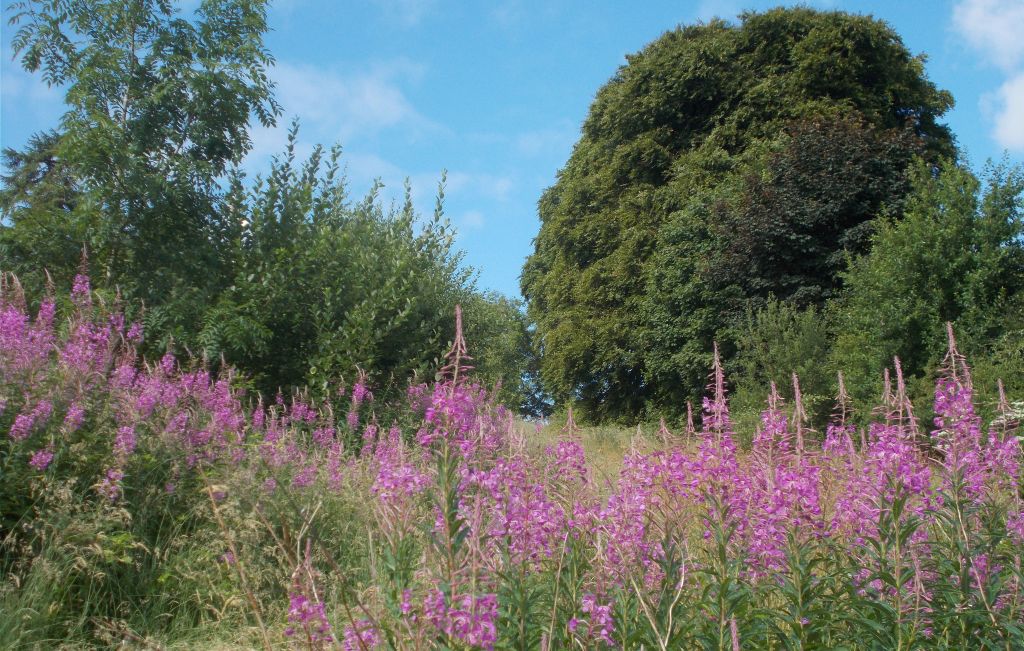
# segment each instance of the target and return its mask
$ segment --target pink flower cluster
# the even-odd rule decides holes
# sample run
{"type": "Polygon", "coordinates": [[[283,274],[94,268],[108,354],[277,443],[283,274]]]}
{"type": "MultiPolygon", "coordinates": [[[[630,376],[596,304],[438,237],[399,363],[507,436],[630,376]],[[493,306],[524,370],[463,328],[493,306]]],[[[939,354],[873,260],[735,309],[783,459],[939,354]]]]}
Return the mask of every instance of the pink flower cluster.
{"type": "MultiPolygon", "coordinates": [[[[107,456],[94,484],[98,493],[113,500],[122,497],[122,481],[131,474],[139,449],[169,446],[180,451],[183,465],[188,468],[219,463],[236,465],[245,457],[247,437],[254,433],[262,456],[273,467],[294,475],[293,486],[310,486],[324,473],[323,454],[308,450],[304,442],[305,432],[312,429],[311,439],[322,449],[333,450],[335,461],[341,456],[332,419],[298,399],[289,408],[279,404],[270,414],[258,408],[249,419],[242,406],[242,396],[232,386],[230,372],[213,379],[206,370],[181,371],[170,352],[153,365],[143,362],[133,348],[143,337],[139,324],[127,325],[122,314],[104,314],[92,305],[88,279],[79,275],[72,292],[73,313],[65,336],[56,334],[54,301],[44,301],[35,320],[28,317],[23,299],[15,292],[5,293],[0,301],[0,388],[18,388],[18,400],[5,400],[4,408],[16,410],[7,435],[33,469],[46,471],[65,446],[106,440],[107,456]],[[82,431],[93,405],[98,406],[94,426],[82,431]]],[[[372,399],[365,387],[356,391],[361,402],[372,399]]],[[[337,480],[342,469],[337,464],[329,478],[337,480]]]]}
{"type": "Polygon", "coordinates": [[[430,592],[424,602],[424,610],[426,617],[437,630],[470,646],[486,649],[494,649],[497,638],[497,628],[498,604],[497,595],[490,593],[479,595],[467,594],[456,597],[449,601],[441,590],[435,589],[430,592]]]}
{"type": "Polygon", "coordinates": [[[346,651],[366,651],[377,648],[381,641],[379,632],[375,629],[370,621],[364,619],[358,621],[353,625],[346,628],[343,635],[342,644],[342,648],[346,651]]]}
{"type": "Polygon", "coordinates": [[[945,488],[949,489],[949,482],[955,478],[962,482],[969,496],[975,498],[981,497],[987,487],[998,484],[1011,485],[1019,470],[1020,445],[1016,436],[1001,438],[995,430],[991,430],[986,438],[981,435],[981,419],[975,414],[971,387],[951,377],[938,379],[935,394],[935,429],[932,433],[932,439],[937,449],[941,452],[945,481],[945,488]]]}
{"type": "Polygon", "coordinates": [[[314,644],[333,642],[333,637],[330,626],[325,613],[324,604],[312,599],[301,593],[291,593],[290,598],[289,609],[287,619],[290,625],[285,631],[285,635],[294,636],[299,629],[304,632],[307,639],[314,644]]]}
{"type": "Polygon", "coordinates": [[[539,476],[538,470],[522,454],[509,457],[500,457],[488,469],[466,468],[462,489],[473,498],[465,498],[462,511],[475,530],[487,536],[491,555],[497,557],[504,548],[517,560],[534,562],[553,556],[565,531],[566,515],[564,510],[549,494],[549,487],[533,478],[539,476]]]}
{"type": "MultiPolygon", "coordinates": [[[[510,564],[521,573],[554,572],[572,550],[585,559],[568,633],[585,648],[616,644],[615,596],[623,590],[651,595],[686,578],[665,576],[672,554],[682,554],[689,568],[707,561],[689,546],[723,542],[742,579],[762,587],[777,584],[793,549],[831,537],[868,578],[875,569],[866,548],[902,504],[897,524],[922,521],[898,561],[918,565],[947,494],[959,490],[975,507],[997,497],[1008,503],[1007,535],[1014,544],[1024,544],[1024,516],[1019,500],[1021,448],[1017,437],[992,428],[985,434],[974,408],[972,388],[962,370],[941,378],[936,385],[934,431],[919,433],[906,396],[887,398],[888,416],[862,432],[846,421],[844,407],[827,429],[821,447],[807,439],[798,384],[794,383],[794,404],[787,410],[774,386],[747,454],[738,450],[719,362],[704,402],[697,450],[673,447],[666,433],[662,450],[628,452],[615,485],[599,486],[593,479],[582,444],[572,428],[540,455],[529,454],[512,416],[476,385],[446,381],[410,388],[408,400],[422,421],[414,436],[381,425],[367,407],[374,399],[364,375],[352,387],[346,415],[338,419],[300,396],[247,410],[228,373],[216,378],[204,370],[181,370],[170,353],[152,365],[139,359],[132,346],[143,334],[120,317],[92,313],[87,279],[78,278],[72,298],[79,309],[63,338],[55,334],[53,301],[45,302],[34,322],[13,302],[0,303],[0,379],[9,430],[0,442],[35,472],[52,474],[66,463],[68,449],[94,437],[92,489],[107,500],[131,499],[133,475],[146,452],[169,449],[181,458],[167,492],[187,473],[244,466],[259,496],[283,491],[350,490],[369,500],[384,541],[398,551],[403,537],[427,532],[430,542],[452,538],[422,552],[424,557],[448,555],[446,572],[417,568],[411,583],[401,582],[400,614],[413,623],[468,647],[491,649],[497,645],[500,583],[510,564]]],[[[295,588],[289,596],[288,635],[302,634],[315,645],[336,643],[324,606],[309,589],[295,588]]],[[[345,627],[340,642],[344,648],[375,648],[389,632],[369,615],[345,627]]],[[[987,578],[1001,570],[998,557],[981,553],[970,558],[972,589],[981,590],[987,578]]],[[[918,572],[921,583],[935,577],[918,572]]]]}
{"type": "Polygon", "coordinates": [[[854,545],[864,545],[867,539],[877,536],[879,516],[898,499],[910,499],[910,510],[905,517],[912,513],[921,514],[933,505],[932,474],[927,461],[904,428],[900,426],[875,423],[870,427],[868,447],[862,454],[863,459],[856,466],[852,463],[847,469],[843,490],[836,502],[832,530],[847,535],[854,545]]]}
{"type": "Polygon", "coordinates": [[[422,408],[425,424],[417,434],[417,442],[426,449],[443,440],[449,441],[465,457],[493,454],[503,446],[512,416],[502,407],[497,407],[496,412],[485,418],[482,409],[489,405],[485,390],[478,385],[442,383],[436,384],[428,397],[424,389],[410,390],[410,397],[414,408],[422,408]]]}
{"type": "Polygon", "coordinates": [[[375,479],[372,489],[381,502],[394,504],[422,493],[428,485],[432,483],[432,478],[415,464],[398,462],[396,463],[382,463],[375,479]]]}
{"type": "Polygon", "coordinates": [[[29,465],[40,471],[45,471],[54,458],[53,446],[51,445],[34,452],[30,458],[29,465]]]}
{"type": "Polygon", "coordinates": [[[30,411],[23,413],[17,415],[11,428],[8,435],[13,441],[22,441],[28,438],[35,428],[44,426],[52,413],[53,409],[52,403],[45,399],[39,401],[30,411]]]}
{"type": "Polygon", "coordinates": [[[593,644],[599,641],[610,646],[614,645],[613,635],[615,630],[611,604],[600,604],[595,594],[585,594],[581,600],[580,611],[587,617],[581,618],[571,618],[568,623],[569,631],[585,643],[593,644]]]}

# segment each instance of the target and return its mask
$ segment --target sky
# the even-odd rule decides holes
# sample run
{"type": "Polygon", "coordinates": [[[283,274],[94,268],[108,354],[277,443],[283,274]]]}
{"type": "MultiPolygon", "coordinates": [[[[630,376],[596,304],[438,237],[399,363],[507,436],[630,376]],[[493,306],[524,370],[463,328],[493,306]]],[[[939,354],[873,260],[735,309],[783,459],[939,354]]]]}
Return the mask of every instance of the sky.
{"type": "MultiPolygon", "coordinates": [[[[316,143],[342,145],[352,197],[360,198],[378,178],[386,200],[400,200],[405,179],[410,181],[417,210],[431,215],[442,170],[447,170],[444,211],[458,231],[456,244],[464,253],[464,263],[476,269],[478,287],[519,298],[519,272],[539,229],[536,202],[568,159],[597,90],[611,78],[627,57],[672,28],[720,17],[731,21],[741,12],[797,3],[753,0],[600,1],[446,0],[276,0],[271,6],[265,43],[277,61],[271,73],[284,112],[274,129],[254,128],[254,146],[243,164],[250,176],[267,170],[272,157],[283,150],[290,121],[300,120],[299,154],[307,154],[316,143]]],[[[874,16],[891,24],[912,53],[927,55],[926,73],[938,87],[952,91],[957,106],[945,116],[969,164],[980,173],[987,159],[1024,163],[1024,0],[812,0],[805,5],[874,16]]],[[[0,147],[21,148],[33,132],[58,126],[64,92],[21,70],[10,49],[14,31],[4,14],[0,71],[0,147]]],[[[199,1],[188,0],[181,5],[186,12],[199,1]]]]}

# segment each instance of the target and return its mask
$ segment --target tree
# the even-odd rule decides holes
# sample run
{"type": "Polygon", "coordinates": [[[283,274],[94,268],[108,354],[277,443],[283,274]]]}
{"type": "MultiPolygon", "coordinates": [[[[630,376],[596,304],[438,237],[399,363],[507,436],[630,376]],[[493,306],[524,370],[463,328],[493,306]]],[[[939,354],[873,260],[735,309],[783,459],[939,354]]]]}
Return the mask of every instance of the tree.
{"type": "MultiPolygon", "coordinates": [[[[879,370],[888,366],[897,355],[908,376],[924,377],[923,385],[932,385],[929,373],[939,367],[946,350],[945,322],[952,322],[964,352],[991,369],[988,385],[978,387],[991,391],[1000,372],[997,356],[1005,355],[1007,362],[1021,358],[1024,329],[1024,170],[1002,166],[990,167],[984,186],[968,169],[949,162],[936,168],[920,163],[913,172],[913,189],[901,220],[883,220],[869,254],[855,261],[845,276],[848,293],[833,306],[838,327],[834,351],[835,365],[846,370],[852,395],[866,402],[880,395],[879,370]]],[[[1016,385],[1020,368],[1005,377],[1016,385]]]]}
{"type": "MultiPolygon", "coordinates": [[[[26,209],[9,213],[12,233],[4,233],[5,241],[33,241],[41,225],[62,229],[61,237],[87,247],[100,279],[152,304],[168,300],[175,293],[217,281],[224,236],[217,215],[217,185],[229,167],[237,163],[251,146],[247,128],[251,117],[270,126],[279,112],[266,71],[273,61],[261,42],[266,26],[266,3],[262,0],[203,0],[192,16],[181,16],[169,0],[93,0],[87,1],[27,0],[13,4],[11,23],[19,26],[11,44],[26,71],[40,72],[47,84],[64,87],[67,106],[59,134],[46,142],[82,191],[74,206],[55,207],[39,201],[46,193],[22,193],[26,209]]],[[[39,252],[27,249],[25,266],[41,268],[59,261],[34,258],[39,252]]]]}
{"type": "MultiPolygon", "coordinates": [[[[431,375],[453,331],[454,306],[462,295],[471,294],[470,271],[459,268],[460,254],[452,249],[453,235],[440,209],[418,229],[410,195],[398,209],[386,210],[377,197],[380,186],[374,186],[360,202],[348,199],[337,146],[328,153],[318,146],[304,164],[295,161],[297,126],[292,129],[287,150],[274,161],[268,174],[257,178],[249,189],[236,175],[224,200],[224,209],[239,225],[230,245],[231,275],[229,286],[197,318],[201,325],[193,340],[212,361],[220,357],[246,371],[265,395],[307,384],[326,395],[341,376],[351,377],[358,367],[374,376],[375,381],[404,383],[411,374],[431,375]]],[[[175,317],[161,309],[150,309],[146,324],[177,339],[190,333],[167,331],[161,322],[175,317]]]]}
{"type": "Polygon", "coordinates": [[[539,202],[541,229],[523,272],[522,285],[543,351],[541,378],[560,400],[575,400],[597,417],[635,418],[646,410],[678,409],[702,388],[712,343],[746,312],[746,302],[776,293],[809,305],[820,305],[839,288],[844,248],[861,252],[872,220],[888,205],[898,205],[905,191],[904,172],[914,153],[933,160],[953,152],[952,137],[938,119],[953,104],[949,93],[937,89],[924,75],[923,59],[911,55],[891,27],[869,17],[799,8],[744,14],[738,26],[719,21],[675,29],[634,55],[597,94],[571,157],[539,202]],[[766,243],[760,244],[765,209],[781,211],[766,243]],[[773,277],[779,261],[790,266],[781,282],[773,277]]]}
{"type": "Polygon", "coordinates": [[[497,292],[476,292],[463,299],[464,320],[469,351],[473,358],[473,379],[489,388],[497,387],[497,401],[520,414],[528,416],[546,416],[551,414],[550,400],[538,382],[537,373],[538,354],[535,348],[534,334],[529,325],[522,301],[509,299],[497,292]]]}
{"type": "MultiPolygon", "coordinates": [[[[3,166],[9,173],[0,176],[0,213],[18,228],[0,226],[0,255],[11,267],[23,271],[44,260],[47,268],[59,274],[73,271],[81,257],[81,247],[87,236],[82,221],[73,219],[81,199],[80,183],[58,152],[61,141],[61,135],[53,130],[32,136],[24,151],[7,148],[2,152],[3,166]]],[[[22,274],[22,282],[42,279],[38,273],[22,274]]],[[[70,283],[70,277],[57,277],[58,282],[70,283]]]]}
{"type": "Polygon", "coordinates": [[[903,201],[911,186],[907,170],[915,155],[922,154],[920,139],[907,130],[881,130],[845,115],[826,120],[821,118],[792,123],[780,150],[769,155],[762,172],[748,174],[738,202],[718,205],[712,223],[721,230],[724,246],[719,267],[719,283],[740,285],[745,296],[763,298],[773,295],[801,306],[820,306],[841,288],[841,277],[848,256],[867,253],[875,217],[885,212],[900,215],[903,201]]]}
{"type": "Polygon", "coordinates": [[[294,158],[299,127],[293,126],[286,151],[275,159],[268,174],[247,187],[240,176],[234,176],[223,202],[225,212],[239,225],[228,248],[233,276],[211,305],[198,304],[192,320],[200,324],[197,334],[174,326],[180,306],[157,306],[146,311],[146,330],[168,338],[155,346],[161,348],[172,340],[191,344],[215,364],[221,358],[244,371],[265,396],[306,386],[321,397],[330,397],[341,378],[353,378],[358,369],[368,374],[380,394],[404,390],[410,377],[431,380],[454,333],[455,305],[463,305],[467,337],[474,359],[474,376],[489,387],[501,381],[503,398],[513,407],[522,407],[529,392],[524,383],[527,343],[526,321],[517,304],[499,295],[478,292],[471,269],[463,268],[449,223],[443,214],[443,178],[434,215],[422,220],[415,214],[409,187],[402,205],[388,209],[381,205],[377,184],[359,201],[350,199],[341,170],[341,150],[317,147],[304,163],[294,158]]]}
{"type": "Polygon", "coordinates": [[[468,336],[481,351],[477,377],[488,385],[503,380],[503,396],[518,406],[525,405],[527,328],[518,304],[476,291],[472,270],[463,267],[439,198],[434,217],[420,221],[407,190],[404,206],[388,209],[380,204],[377,183],[362,201],[350,201],[340,167],[340,149],[317,148],[305,163],[295,162],[296,125],[287,151],[249,185],[236,165],[251,146],[247,129],[251,117],[268,126],[279,112],[265,69],[273,62],[261,43],[266,26],[266,3],[261,0],[205,0],[191,16],[180,16],[168,0],[91,1],[28,0],[17,4],[12,22],[21,26],[12,42],[26,70],[42,72],[47,83],[64,86],[68,108],[59,131],[36,137],[25,152],[9,151],[1,198],[6,224],[0,231],[0,251],[22,277],[43,280],[42,269],[55,270],[58,281],[72,279],[85,245],[94,278],[108,290],[119,289],[133,313],[143,304],[147,354],[160,354],[171,346],[203,356],[214,370],[223,360],[242,370],[250,384],[267,395],[307,386],[322,397],[359,369],[370,374],[382,389],[403,388],[411,376],[431,377],[452,334],[455,304],[466,306],[468,336]]]}

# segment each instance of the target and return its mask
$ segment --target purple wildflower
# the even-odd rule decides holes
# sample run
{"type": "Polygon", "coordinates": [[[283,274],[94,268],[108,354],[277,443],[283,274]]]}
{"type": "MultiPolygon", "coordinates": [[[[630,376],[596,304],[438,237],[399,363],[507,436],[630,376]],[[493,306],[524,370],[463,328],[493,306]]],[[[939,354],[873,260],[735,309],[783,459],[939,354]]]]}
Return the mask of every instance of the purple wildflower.
{"type": "Polygon", "coordinates": [[[366,649],[375,649],[380,643],[381,639],[379,634],[370,621],[365,619],[356,622],[354,626],[350,626],[345,629],[342,642],[343,649],[346,651],[360,651],[366,649]]]}
{"type": "Polygon", "coordinates": [[[113,448],[115,456],[123,458],[131,455],[134,451],[137,444],[137,440],[134,427],[130,426],[123,426],[119,428],[118,433],[115,439],[113,448]]]}
{"type": "Polygon", "coordinates": [[[287,620],[292,626],[285,630],[286,635],[290,636],[295,634],[295,626],[299,626],[314,643],[327,642],[332,642],[331,628],[326,616],[323,604],[309,599],[306,595],[299,593],[291,593],[287,620]]]}
{"type": "Polygon", "coordinates": [[[44,448],[35,451],[30,458],[29,465],[40,471],[44,471],[52,461],[54,454],[52,444],[44,448]]]}
{"type": "Polygon", "coordinates": [[[124,476],[123,471],[118,468],[110,468],[105,473],[103,478],[97,486],[97,491],[111,501],[117,500],[121,494],[121,481],[124,476]]]}
{"type": "Polygon", "coordinates": [[[293,476],[292,483],[292,487],[297,488],[304,488],[310,486],[315,482],[318,472],[318,465],[314,462],[305,465],[293,476]]]}
{"type": "Polygon", "coordinates": [[[76,304],[82,307],[91,305],[91,290],[89,278],[83,274],[77,274],[73,280],[72,297],[76,304]]]}
{"type": "Polygon", "coordinates": [[[1009,514],[1006,525],[1008,534],[1017,544],[1024,545],[1024,510],[1019,510],[1009,514]]]}
{"type": "Polygon", "coordinates": [[[64,431],[69,434],[77,431],[84,421],[85,411],[78,403],[71,403],[69,406],[63,422],[64,431]]]}

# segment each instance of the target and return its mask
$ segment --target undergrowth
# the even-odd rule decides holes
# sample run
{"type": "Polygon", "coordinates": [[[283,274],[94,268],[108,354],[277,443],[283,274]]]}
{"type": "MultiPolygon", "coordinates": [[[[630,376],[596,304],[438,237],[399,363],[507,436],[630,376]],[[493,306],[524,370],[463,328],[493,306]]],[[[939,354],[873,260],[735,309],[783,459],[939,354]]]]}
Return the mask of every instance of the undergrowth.
{"type": "Polygon", "coordinates": [[[402,404],[377,405],[365,376],[322,405],[294,395],[263,403],[244,394],[228,368],[213,375],[188,359],[140,360],[141,329],[98,301],[80,276],[66,311],[49,298],[31,319],[16,281],[5,277],[0,298],[0,572],[0,648],[176,648],[609,649],[1023,649],[1021,552],[1024,541],[1017,414],[1004,395],[993,423],[976,416],[970,370],[949,333],[949,353],[935,389],[934,424],[920,423],[906,394],[898,359],[870,427],[856,428],[843,394],[825,433],[808,430],[803,404],[785,405],[774,388],[755,428],[739,435],[731,422],[721,366],[715,363],[706,399],[684,432],[627,435],[609,430],[581,432],[569,412],[564,427],[540,431],[519,421],[474,381],[460,326],[437,382],[411,386],[402,404]]]}

